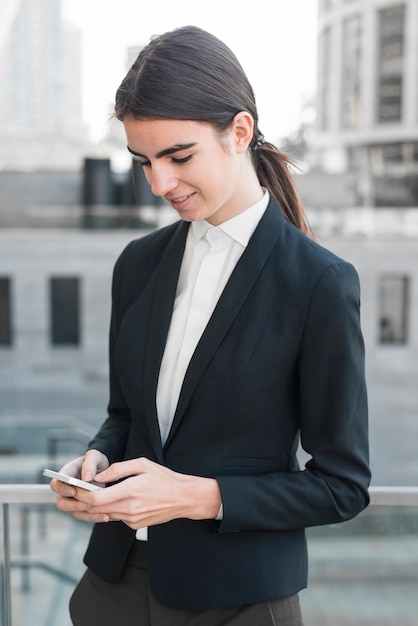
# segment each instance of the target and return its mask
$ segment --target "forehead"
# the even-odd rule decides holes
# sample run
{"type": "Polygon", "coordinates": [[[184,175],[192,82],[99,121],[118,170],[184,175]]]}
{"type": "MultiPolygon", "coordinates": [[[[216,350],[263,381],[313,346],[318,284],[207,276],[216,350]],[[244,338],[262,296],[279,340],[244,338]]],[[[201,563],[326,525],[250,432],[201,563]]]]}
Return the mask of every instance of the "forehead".
{"type": "Polygon", "coordinates": [[[128,116],[123,121],[129,147],[134,150],[141,152],[144,148],[158,150],[164,149],[176,144],[195,143],[213,139],[215,135],[213,128],[209,123],[191,120],[151,119],[138,119],[128,116]]]}

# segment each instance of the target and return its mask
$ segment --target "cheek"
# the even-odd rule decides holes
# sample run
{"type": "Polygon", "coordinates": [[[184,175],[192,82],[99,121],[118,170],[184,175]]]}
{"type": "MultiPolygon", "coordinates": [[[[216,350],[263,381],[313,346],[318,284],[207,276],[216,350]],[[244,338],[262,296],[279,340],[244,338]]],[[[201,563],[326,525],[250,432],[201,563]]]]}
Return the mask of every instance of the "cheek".
{"type": "Polygon", "coordinates": [[[212,183],[222,187],[228,184],[232,174],[234,166],[234,162],[232,158],[225,155],[225,153],[218,151],[206,165],[204,169],[204,179],[212,183]]]}
{"type": "Polygon", "coordinates": [[[210,171],[209,175],[211,183],[213,189],[217,194],[222,195],[229,194],[235,185],[234,181],[235,177],[234,169],[231,167],[230,161],[226,160],[218,167],[210,171]]]}

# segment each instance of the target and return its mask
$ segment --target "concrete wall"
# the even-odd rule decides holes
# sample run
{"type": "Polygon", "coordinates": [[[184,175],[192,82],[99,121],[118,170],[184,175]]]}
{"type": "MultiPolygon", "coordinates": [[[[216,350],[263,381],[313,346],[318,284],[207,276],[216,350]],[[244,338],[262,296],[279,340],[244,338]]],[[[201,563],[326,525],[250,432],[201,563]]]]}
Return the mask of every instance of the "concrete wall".
{"type": "Polygon", "coordinates": [[[114,262],[126,243],[135,237],[135,231],[106,232],[37,230],[10,230],[0,230],[0,275],[11,279],[13,346],[0,348],[0,414],[26,414],[89,415],[92,410],[99,421],[103,416],[106,402],[107,384],[107,336],[109,323],[111,275],[114,262]],[[78,276],[81,281],[81,341],[79,347],[52,347],[50,342],[49,283],[50,276],[78,276]]]}

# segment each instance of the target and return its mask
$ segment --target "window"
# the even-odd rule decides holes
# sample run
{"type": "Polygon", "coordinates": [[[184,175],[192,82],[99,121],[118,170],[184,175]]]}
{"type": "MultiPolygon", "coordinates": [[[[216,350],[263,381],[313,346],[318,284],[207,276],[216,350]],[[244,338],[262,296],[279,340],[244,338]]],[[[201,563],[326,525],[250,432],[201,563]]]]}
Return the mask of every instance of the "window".
{"type": "Polygon", "coordinates": [[[404,275],[391,274],[381,276],[379,282],[379,341],[384,344],[405,344],[408,339],[408,319],[409,297],[409,278],[404,275]]]}
{"type": "Polygon", "coordinates": [[[50,279],[50,298],[51,332],[51,343],[55,346],[72,346],[79,345],[80,341],[80,315],[79,278],[75,277],[54,277],[50,279]]]}
{"type": "Polygon", "coordinates": [[[344,79],[342,82],[342,123],[345,128],[358,128],[361,123],[361,68],[362,46],[362,24],[360,16],[355,16],[344,21],[343,26],[343,73],[344,79]]]}
{"type": "Polygon", "coordinates": [[[379,144],[370,146],[370,159],[371,171],[374,178],[374,205],[380,207],[416,207],[418,203],[418,142],[406,141],[402,143],[379,144]]]}
{"type": "Polygon", "coordinates": [[[404,50],[404,26],[405,8],[403,4],[380,10],[379,15],[379,48],[378,91],[378,121],[382,123],[399,122],[402,117],[403,62],[404,50]]]}
{"type": "Polygon", "coordinates": [[[12,342],[11,315],[11,282],[9,278],[5,277],[0,277],[0,346],[10,346],[12,342]]]}

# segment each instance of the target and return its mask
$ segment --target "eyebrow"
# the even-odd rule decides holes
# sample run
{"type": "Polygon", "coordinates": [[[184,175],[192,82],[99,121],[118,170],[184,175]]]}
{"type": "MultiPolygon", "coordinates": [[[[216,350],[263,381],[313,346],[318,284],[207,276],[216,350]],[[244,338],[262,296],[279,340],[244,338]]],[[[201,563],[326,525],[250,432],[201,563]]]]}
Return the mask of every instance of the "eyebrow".
{"type": "MultiPolygon", "coordinates": [[[[161,158],[168,155],[174,154],[180,151],[188,149],[195,146],[196,142],[185,144],[177,144],[171,147],[165,149],[161,151],[156,154],[156,158],[161,158]]],[[[147,157],[135,151],[128,146],[127,145],[127,150],[133,155],[140,158],[147,159],[147,157]]]]}

